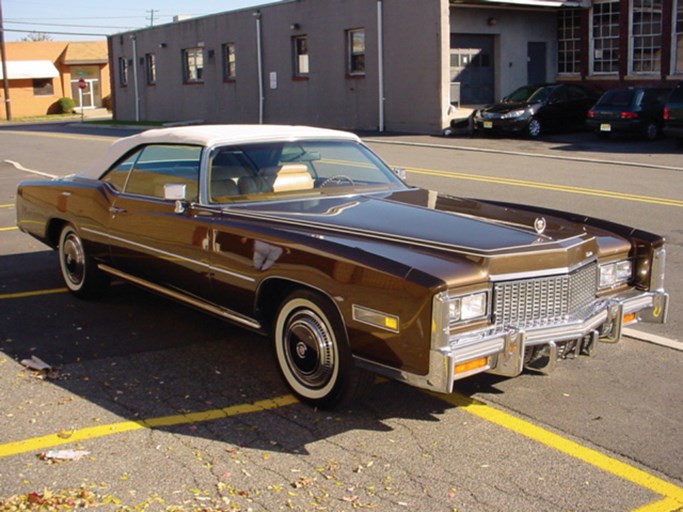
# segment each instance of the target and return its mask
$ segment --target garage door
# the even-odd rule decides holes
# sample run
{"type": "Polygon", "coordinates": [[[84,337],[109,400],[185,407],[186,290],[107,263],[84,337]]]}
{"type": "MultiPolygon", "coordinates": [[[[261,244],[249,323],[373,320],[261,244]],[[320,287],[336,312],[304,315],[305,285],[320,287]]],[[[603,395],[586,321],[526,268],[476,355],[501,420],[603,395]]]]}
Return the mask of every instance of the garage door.
{"type": "Polygon", "coordinates": [[[451,82],[460,82],[460,103],[465,104],[480,104],[491,103],[494,98],[494,73],[493,69],[494,59],[494,40],[492,35],[451,34],[450,67],[450,74],[451,82]]]}

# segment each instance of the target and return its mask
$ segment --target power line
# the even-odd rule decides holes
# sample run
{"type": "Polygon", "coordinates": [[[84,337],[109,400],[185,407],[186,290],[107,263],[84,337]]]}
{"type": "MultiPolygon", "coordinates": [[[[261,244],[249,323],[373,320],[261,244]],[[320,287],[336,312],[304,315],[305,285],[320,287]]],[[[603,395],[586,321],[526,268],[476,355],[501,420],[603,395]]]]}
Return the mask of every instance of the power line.
{"type": "Polygon", "coordinates": [[[13,21],[5,20],[5,23],[9,23],[14,25],[23,24],[21,25],[44,26],[69,27],[82,28],[100,28],[123,29],[130,29],[133,27],[110,26],[88,25],[67,24],[51,23],[22,22],[17,22],[13,21]]]}
{"type": "MultiPolygon", "coordinates": [[[[97,36],[106,37],[112,34],[96,33],[72,32],[45,31],[43,33],[53,35],[67,35],[90,36],[97,36]]],[[[4,28],[0,31],[5,32],[30,33],[36,31],[31,30],[9,29],[4,28]]]]}
{"type": "Polygon", "coordinates": [[[30,22],[34,20],[88,20],[111,19],[139,19],[141,16],[100,16],[98,17],[45,17],[23,18],[5,18],[5,22],[11,22],[28,21],[30,22]]]}

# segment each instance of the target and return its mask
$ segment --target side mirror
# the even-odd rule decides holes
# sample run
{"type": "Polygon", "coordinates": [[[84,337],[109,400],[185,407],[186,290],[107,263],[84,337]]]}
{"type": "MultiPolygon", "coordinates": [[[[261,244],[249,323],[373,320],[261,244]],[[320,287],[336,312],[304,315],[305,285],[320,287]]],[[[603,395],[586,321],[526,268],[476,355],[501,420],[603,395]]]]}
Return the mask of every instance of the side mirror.
{"type": "Polygon", "coordinates": [[[164,199],[169,200],[186,200],[187,186],[184,184],[180,184],[170,183],[168,184],[164,184],[164,199]]]}
{"type": "Polygon", "coordinates": [[[392,170],[395,175],[399,178],[404,181],[407,179],[407,173],[405,168],[393,168],[392,170]]]}
{"type": "Polygon", "coordinates": [[[186,184],[178,184],[171,183],[167,184],[164,184],[164,200],[174,200],[175,204],[174,213],[181,214],[186,211],[188,205],[186,200],[187,188],[186,184]]]}

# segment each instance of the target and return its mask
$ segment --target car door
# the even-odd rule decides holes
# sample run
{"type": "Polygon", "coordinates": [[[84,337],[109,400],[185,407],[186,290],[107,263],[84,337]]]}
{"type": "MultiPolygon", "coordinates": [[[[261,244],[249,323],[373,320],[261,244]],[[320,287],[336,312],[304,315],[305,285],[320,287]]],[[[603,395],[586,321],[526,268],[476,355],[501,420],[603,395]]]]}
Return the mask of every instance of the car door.
{"type": "Polygon", "coordinates": [[[573,85],[566,85],[567,95],[567,122],[573,126],[580,127],[584,127],[586,120],[587,112],[597,100],[596,95],[591,95],[588,91],[580,87],[573,85]]]}
{"type": "Polygon", "coordinates": [[[147,145],[137,150],[103,177],[103,181],[107,182],[117,190],[110,211],[108,234],[112,262],[116,269],[129,275],[184,294],[206,297],[209,291],[209,250],[213,217],[211,210],[191,207],[182,212],[176,211],[176,200],[165,198],[165,191],[172,187],[185,191],[186,198],[190,203],[197,199],[200,162],[202,147],[194,146],[165,144],[161,145],[147,145]]]}
{"type": "Polygon", "coordinates": [[[544,125],[548,131],[552,131],[556,130],[564,125],[568,114],[567,101],[567,94],[565,86],[557,86],[551,93],[545,105],[542,109],[542,115],[540,116],[544,125]]]}

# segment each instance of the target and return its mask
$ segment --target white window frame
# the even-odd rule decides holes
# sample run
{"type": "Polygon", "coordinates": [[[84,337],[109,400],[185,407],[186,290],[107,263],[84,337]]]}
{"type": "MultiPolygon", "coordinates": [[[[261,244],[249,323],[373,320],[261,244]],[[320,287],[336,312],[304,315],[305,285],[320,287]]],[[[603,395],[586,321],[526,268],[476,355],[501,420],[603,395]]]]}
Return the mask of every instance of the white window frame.
{"type": "MultiPolygon", "coordinates": [[[[611,76],[618,75],[619,71],[619,63],[622,56],[619,56],[616,61],[617,70],[611,71],[595,71],[595,64],[596,61],[595,56],[595,43],[596,37],[595,37],[594,14],[595,6],[599,4],[613,3],[620,7],[620,2],[617,0],[594,0],[593,6],[591,7],[590,14],[590,29],[589,44],[590,48],[589,63],[589,75],[594,76],[611,76]]],[[[620,33],[618,30],[616,36],[612,36],[604,39],[616,39],[619,46],[620,33]]],[[[617,22],[617,27],[619,27],[619,23],[618,19],[621,14],[618,15],[617,22]]]]}
{"type": "MultiPolygon", "coordinates": [[[[558,23],[558,54],[557,58],[558,70],[558,75],[569,76],[579,75],[581,72],[581,14],[579,10],[575,9],[563,9],[558,14],[558,22],[561,20],[564,14],[571,14],[572,17],[578,17],[578,24],[572,27],[572,37],[564,39],[560,39],[560,28],[558,23]],[[565,54],[571,53],[566,51],[570,46],[572,50],[571,54],[578,57],[572,59],[572,71],[563,71],[559,69],[560,61],[560,56],[561,50],[565,50],[565,54]]],[[[568,27],[565,23],[564,28],[568,27]]]]}
{"type": "MultiPolygon", "coordinates": [[[[634,28],[635,28],[635,3],[647,0],[629,0],[629,20],[628,27],[629,31],[628,48],[628,75],[644,76],[642,75],[657,76],[661,73],[661,42],[663,35],[663,0],[652,0],[660,2],[660,15],[659,34],[640,35],[636,36],[634,28]],[[636,37],[659,37],[660,41],[659,52],[659,60],[652,59],[648,62],[654,63],[655,69],[640,71],[636,71],[635,40],[636,37]]],[[[650,46],[651,49],[657,48],[654,46],[650,46]]]]}
{"type": "Polygon", "coordinates": [[[672,5],[671,36],[671,51],[670,74],[674,76],[683,76],[683,0],[673,0],[672,5]],[[677,23],[678,19],[681,29],[680,33],[676,31],[677,23]],[[677,61],[680,61],[680,66],[677,70],[677,61]],[[680,37],[680,47],[678,47],[678,41],[680,37]]]}

